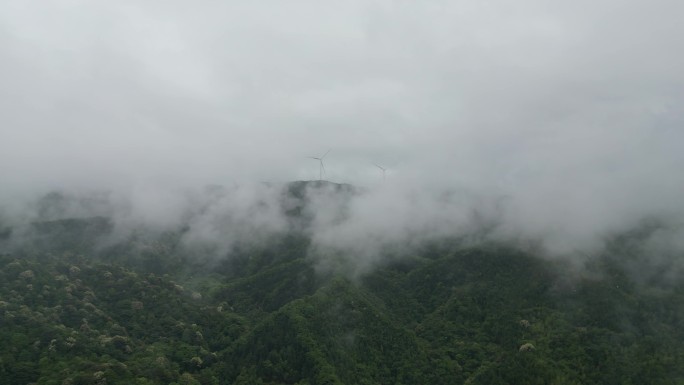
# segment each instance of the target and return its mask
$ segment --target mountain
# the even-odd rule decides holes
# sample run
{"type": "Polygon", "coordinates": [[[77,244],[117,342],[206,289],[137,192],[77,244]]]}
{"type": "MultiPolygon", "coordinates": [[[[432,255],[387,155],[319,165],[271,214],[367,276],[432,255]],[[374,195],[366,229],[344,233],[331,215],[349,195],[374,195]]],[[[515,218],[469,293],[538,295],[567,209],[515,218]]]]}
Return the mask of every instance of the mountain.
{"type": "Polygon", "coordinates": [[[634,274],[642,232],[627,233],[604,252],[581,265],[544,258],[512,245],[488,242],[474,244],[447,237],[427,240],[399,252],[397,247],[382,251],[382,262],[359,276],[320,267],[320,259],[307,228],[316,219],[310,202],[319,198],[335,200],[342,221],[348,198],[364,192],[350,186],[319,182],[297,182],[283,186],[278,208],[290,218],[286,227],[254,242],[235,242],[227,252],[208,259],[182,242],[192,223],[161,231],[136,227],[128,236],[110,238],[117,230],[113,219],[104,217],[47,218],[24,227],[22,242],[10,242],[17,232],[10,231],[0,263],[0,384],[419,384],[682,384],[684,375],[684,281],[676,278],[645,280],[634,274]]]}

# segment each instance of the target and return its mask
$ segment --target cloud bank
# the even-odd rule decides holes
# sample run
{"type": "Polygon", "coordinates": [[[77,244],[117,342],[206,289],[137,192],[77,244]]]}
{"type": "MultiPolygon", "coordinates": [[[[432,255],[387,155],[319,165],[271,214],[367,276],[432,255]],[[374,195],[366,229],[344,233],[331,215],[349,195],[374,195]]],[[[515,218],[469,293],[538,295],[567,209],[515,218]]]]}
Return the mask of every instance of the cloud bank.
{"type": "Polygon", "coordinates": [[[684,205],[684,129],[684,67],[682,3],[673,0],[548,2],[535,0],[475,2],[455,1],[353,1],[337,4],[310,1],[249,3],[240,1],[191,3],[178,1],[55,1],[48,3],[10,0],[0,4],[0,204],[5,218],[30,217],[18,202],[54,189],[65,191],[111,191],[117,212],[141,222],[163,225],[187,220],[193,190],[212,183],[245,190],[214,201],[203,215],[194,216],[197,240],[217,232],[230,239],[223,228],[280,229],[283,219],[265,207],[275,207],[269,194],[248,186],[318,178],[318,163],[306,157],[325,154],[326,179],[365,187],[368,192],[350,203],[344,224],[326,219],[326,205],[321,202],[315,241],[327,246],[380,244],[421,234],[466,231],[477,216],[496,218],[498,238],[542,238],[554,253],[596,248],[608,234],[630,228],[646,217],[659,217],[676,227],[681,224],[684,205]],[[385,181],[375,163],[388,169],[385,181]]]}

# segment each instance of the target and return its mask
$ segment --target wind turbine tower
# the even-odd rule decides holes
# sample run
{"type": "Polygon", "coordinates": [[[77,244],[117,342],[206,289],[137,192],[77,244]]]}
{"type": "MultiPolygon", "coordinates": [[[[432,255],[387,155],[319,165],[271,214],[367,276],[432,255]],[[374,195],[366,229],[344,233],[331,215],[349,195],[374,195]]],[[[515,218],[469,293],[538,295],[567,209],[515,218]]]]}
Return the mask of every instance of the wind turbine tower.
{"type": "Polygon", "coordinates": [[[383,177],[383,181],[385,180],[386,168],[383,167],[377,164],[374,165],[379,168],[382,172],[383,177]]]}
{"type": "Polygon", "coordinates": [[[320,166],[319,167],[319,181],[323,180],[322,179],[322,177],[325,172],[325,170],[323,160],[327,155],[330,151],[329,149],[323,156],[319,157],[309,157],[310,159],[314,159],[319,161],[320,166]]]}

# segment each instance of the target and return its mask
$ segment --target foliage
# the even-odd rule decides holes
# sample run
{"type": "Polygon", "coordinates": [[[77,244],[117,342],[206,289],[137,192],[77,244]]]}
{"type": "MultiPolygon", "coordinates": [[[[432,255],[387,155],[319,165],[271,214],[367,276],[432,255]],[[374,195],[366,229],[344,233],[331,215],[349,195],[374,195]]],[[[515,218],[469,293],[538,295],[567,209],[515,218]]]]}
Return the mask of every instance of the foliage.
{"type": "Polygon", "coordinates": [[[633,248],[615,247],[610,253],[592,260],[582,274],[569,274],[562,264],[543,260],[507,246],[491,245],[466,248],[448,240],[418,248],[410,257],[387,256],[388,263],[358,279],[317,272],[310,254],[310,242],[303,231],[273,236],[267,244],[237,246],[228,259],[207,265],[178,244],[183,230],[152,235],[140,234],[98,252],[90,237],[109,228],[105,219],[90,219],[85,222],[62,221],[33,226],[41,234],[35,244],[0,256],[0,376],[3,384],[373,384],[681,384],[684,378],[684,308],[684,284],[671,278],[665,285],[633,279],[633,248]],[[621,264],[623,253],[631,264],[621,264]]]}

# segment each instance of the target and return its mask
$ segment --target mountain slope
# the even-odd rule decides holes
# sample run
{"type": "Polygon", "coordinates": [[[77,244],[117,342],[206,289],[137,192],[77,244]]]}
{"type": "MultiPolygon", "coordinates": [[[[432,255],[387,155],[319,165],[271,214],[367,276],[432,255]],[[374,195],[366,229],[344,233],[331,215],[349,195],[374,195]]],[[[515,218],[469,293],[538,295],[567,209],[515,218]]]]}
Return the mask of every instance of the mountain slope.
{"type": "Polygon", "coordinates": [[[684,384],[684,281],[672,270],[655,264],[641,244],[643,231],[620,236],[607,250],[580,267],[537,257],[510,245],[483,242],[465,247],[461,239],[435,239],[407,247],[392,247],[379,256],[377,266],[364,274],[346,275],[344,270],[320,269],[320,262],[330,257],[314,247],[308,228],[313,218],[312,199],[338,199],[336,215],[344,219],[347,197],[360,192],[344,185],[305,182],[286,185],[280,204],[289,219],[287,228],[247,242],[237,242],[224,254],[210,254],[182,242],[193,223],[160,231],[139,227],[117,238],[109,238],[116,224],[104,217],[45,219],[22,229],[1,230],[4,254],[0,256],[0,376],[3,384],[352,384],[684,384]],[[647,279],[635,272],[640,266],[654,271],[647,279]]]}

